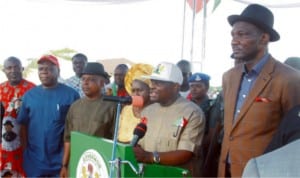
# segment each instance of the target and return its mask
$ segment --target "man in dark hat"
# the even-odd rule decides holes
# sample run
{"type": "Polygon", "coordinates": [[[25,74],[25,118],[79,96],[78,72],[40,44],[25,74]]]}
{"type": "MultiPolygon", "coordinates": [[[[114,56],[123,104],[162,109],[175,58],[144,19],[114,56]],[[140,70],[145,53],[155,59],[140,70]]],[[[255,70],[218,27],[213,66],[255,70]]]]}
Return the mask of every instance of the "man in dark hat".
{"type": "MultiPolygon", "coordinates": [[[[217,118],[212,116],[216,116],[211,114],[211,110],[214,103],[214,100],[210,99],[207,94],[210,86],[210,76],[204,73],[195,73],[189,77],[188,81],[190,88],[190,93],[188,99],[195,103],[196,104],[202,109],[205,115],[205,130],[203,139],[201,147],[201,155],[203,158],[202,170],[203,174],[202,176],[208,177],[211,176],[215,177],[216,176],[217,168],[217,163],[215,160],[214,169],[208,167],[213,165],[208,165],[207,159],[209,148],[214,130],[215,124],[211,124],[215,122],[216,122],[217,118]]],[[[213,159],[211,156],[209,159],[213,159]]]]}
{"type": "Polygon", "coordinates": [[[22,104],[16,121],[26,128],[26,134],[21,134],[24,145],[24,157],[23,166],[26,173],[26,177],[58,177],[61,166],[61,162],[63,150],[62,139],[66,115],[69,108],[72,103],[79,98],[79,94],[72,88],[58,82],[59,72],[60,71],[58,59],[52,55],[43,55],[38,61],[38,76],[42,84],[26,92],[22,100],[22,104]]]}
{"type": "Polygon", "coordinates": [[[114,128],[114,124],[116,112],[116,105],[114,102],[104,101],[102,95],[101,91],[104,86],[105,81],[108,76],[104,69],[103,65],[99,63],[95,62],[89,62],[85,67],[81,75],[81,79],[82,89],[85,95],[86,96],[82,98],[73,103],[70,108],[66,117],[66,121],[64,135],[64,152],[62,162],[62,167],[60,173],[60,177],[68,177],[68,167],[70,156],[70,139],[71,131],[76,131],[93,136],[96,136],[111,139],[113,135],[114,128]]]}
{"type": "Polygon", "coordinates": [[[8,142],[10,142],[14,140],[17,136],[17,134],[13,131],[13,127],[14,127],[11,121],[8,120],[3,124],[5,128],[5,132],[2,137],[4,137],[2,138],[8,142]]]}
{"type": "Polygon", "coordinates": [[[233,52],[232,57],[242,62],[228,71],[223,75],[224,110],[224,135],[218,173],[219,177],[240,177],[245,166],[248,160],[254,157],[261,155],[264,151],[278,127],[283,115],[294,106],[300,103],[300,76],[298,72],[276,60],[271,56],[268,50],[268,43],[279,40],[280,36],[273,28],[274,18],[272,12],[266,7],[256,4],[252,4],[245,8],[241,15],[232,15],[228,17],[229,24],[233,27],[231,32],[232,38],[231,44],[233,52]]]}
{"type": "Polygon", "coordinates": [[[194,73],[188,80],[188,81],[190,88],[190,98],[187,99],[189,99],[200,107],[203,111],[205,115],[206,120],[205,129],[205,134],[209,133],[208,132],[209,112],[212,105],[211,98],[210,100],[208,96],[209,84],[210,76],[204,73],[194,73]]]}

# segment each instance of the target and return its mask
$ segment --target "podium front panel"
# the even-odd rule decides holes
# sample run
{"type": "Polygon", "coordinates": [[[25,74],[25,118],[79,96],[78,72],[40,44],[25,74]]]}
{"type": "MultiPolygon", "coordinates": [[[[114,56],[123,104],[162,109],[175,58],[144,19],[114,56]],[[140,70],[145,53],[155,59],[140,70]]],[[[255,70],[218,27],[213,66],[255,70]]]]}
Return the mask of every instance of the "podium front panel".
{"type": "MultiPolygon", "coordinates": [[[[83,178],[88,178],[89,176],[97,178],[102,178],[109,177],[110,166],[109,161],[111,161],[112,152],[113,148],[113,141],[107,139],[91,136],[77,132],[71,132],[71,142],[70,165],[70,177],[83,178]]],[[[190,177],[182,173],[188,173],[188,171],[184,169],[178,167],[166,166],[155,164],[144,164],[144,170],[142,175],[137,175],[131,168],[128,164],[121,164],[121,177],[190,177]]],[[[131,146],[127,144],[118,143],[116,150],[116,158],[128,161],[138,170],[138,164],[136,160],[131,146]]],[[[113,175],[117,175],[115,171],[113,175]]]]}

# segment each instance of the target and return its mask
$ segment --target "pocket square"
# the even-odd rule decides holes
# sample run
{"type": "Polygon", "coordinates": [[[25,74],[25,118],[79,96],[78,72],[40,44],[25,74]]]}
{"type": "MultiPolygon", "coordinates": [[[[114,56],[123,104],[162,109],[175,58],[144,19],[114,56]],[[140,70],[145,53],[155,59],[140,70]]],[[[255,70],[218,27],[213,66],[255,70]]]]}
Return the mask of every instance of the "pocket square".
{"type": "Polygon", "coordinates": [[[261,97],[256,97],[255,102],[263,102],[267,103],[271,102],[271,100],[267,98],[261,97]]]}

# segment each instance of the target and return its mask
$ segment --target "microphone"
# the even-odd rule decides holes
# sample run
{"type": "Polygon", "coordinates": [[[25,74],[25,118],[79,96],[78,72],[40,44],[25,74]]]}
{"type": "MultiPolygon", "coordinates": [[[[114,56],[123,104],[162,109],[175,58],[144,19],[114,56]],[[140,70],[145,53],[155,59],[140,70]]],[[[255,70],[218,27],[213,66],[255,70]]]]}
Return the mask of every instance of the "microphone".
{"type": "Polygon", "coordinates": [[[124,96],[126,97],[112,96],[104,95],[103,98],[103,100],[108,101],[116,102],[120,102],[122,104],[131,104],[136,107],[142,107],[144,103],[143,98],[142,96],[124,96]]]}
{"type": "Polygon", "coordinates": [[[145,122],[140,122],[135,128],[133,134],[134,135],[133,138],[130,143],[131,146],[136,146],[136,145],[141,138],[143,138],[147,130],[147,126],[145,122]]]}

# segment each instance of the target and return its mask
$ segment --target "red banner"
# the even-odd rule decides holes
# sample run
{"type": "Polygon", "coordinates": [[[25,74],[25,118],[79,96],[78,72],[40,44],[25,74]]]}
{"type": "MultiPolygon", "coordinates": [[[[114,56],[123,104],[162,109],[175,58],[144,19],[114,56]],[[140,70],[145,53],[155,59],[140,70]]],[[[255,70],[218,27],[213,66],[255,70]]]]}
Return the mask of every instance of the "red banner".
{"type": "MultiPolygon", "coordinates": [[[[203,7],[203,1],[205,0],[188,0],[187,1],[191,9],[194,10],[194,1],[195,1],[195,5],[196,7],[195,10],[197,14],[203,7]]],[[[209,0],[206,0],[206,2],[207,4],[209,0]]]]}

